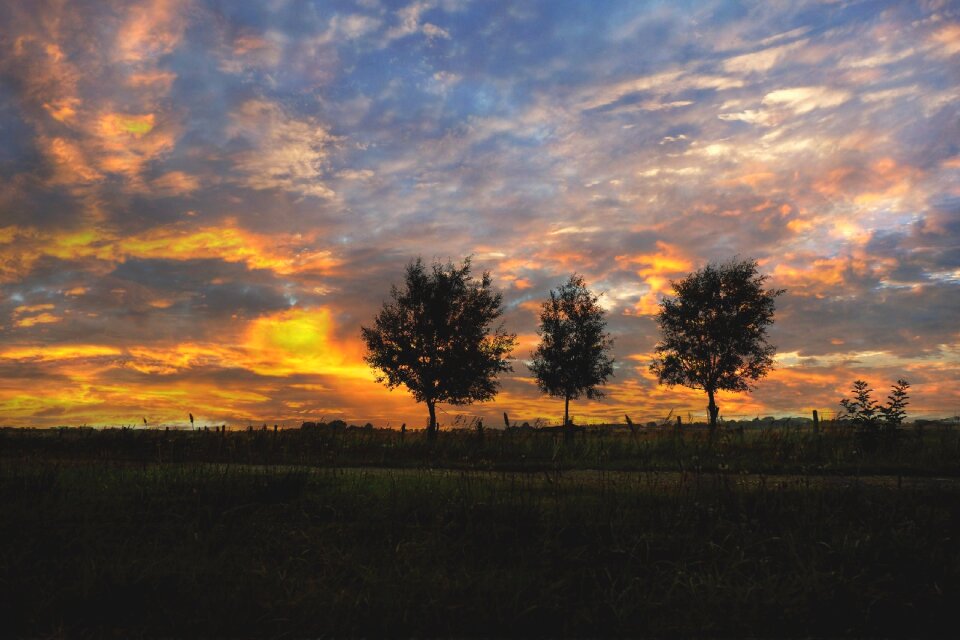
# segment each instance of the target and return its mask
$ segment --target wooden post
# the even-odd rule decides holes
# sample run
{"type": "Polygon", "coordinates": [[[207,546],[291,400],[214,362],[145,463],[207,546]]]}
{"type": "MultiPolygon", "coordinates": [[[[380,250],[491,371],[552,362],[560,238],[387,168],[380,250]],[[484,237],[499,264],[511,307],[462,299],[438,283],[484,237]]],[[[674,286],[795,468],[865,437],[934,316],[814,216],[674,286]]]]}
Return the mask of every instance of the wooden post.
{"type": "Polygon", "coordinates": [[[676,424],[678,430],[680,430],[682,427],[682,418],[678,414],[676,424]]]}
{"type": "Polygon", "coordinates": [[[814,433],[819,433],[819,419],[818,412],[815,408],[812,413],[813,421],[813,427],[814,433]]]}

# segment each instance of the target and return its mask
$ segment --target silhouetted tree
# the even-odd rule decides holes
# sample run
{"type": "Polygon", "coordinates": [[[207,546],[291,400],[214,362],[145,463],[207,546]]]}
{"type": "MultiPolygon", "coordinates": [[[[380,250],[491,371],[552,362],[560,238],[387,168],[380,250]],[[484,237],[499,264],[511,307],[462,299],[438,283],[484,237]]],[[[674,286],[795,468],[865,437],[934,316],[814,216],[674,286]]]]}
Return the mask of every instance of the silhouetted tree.
{"type": "Polygon", "coordinates": [[[371,328],[362,327],[362,336],[368,351],[365,361],[378,372],[377,379],[391,389],[402,385],[406,386],[416,400],[426,404],[429,412],[428,437],[434,438],[437,430],[436,403],[461,405],[493,398],[499,387],[497,373],[512,370],[506,359],[516,343],[516,336],[504,331],[502,324],[493,326],[502,314],[502,294],[493,291],[491,277],[486,271],[478,281],[471,276],[469,257],[460,265],[435,263],[428,272],[419,258],[406,267],[405,281],[402,289],[392,286],[391,291],[392,302],[385,303],[371,328]]]}
{"type": "Polygon", "coordinates": [[[676,297],[662,299],[657,317],[663,340],[655,347],[656,356],[650,368],[661,384],[685,386],[706,391],[711,432],[716,428],[719,411],[715,398],[716,391],[749,391],[751,382],[763,377],[772,366],[775,347],[767,343],[767,326],[773,323],[775,300],[785,290],[763,289],[768,276],[759,274],[756,260],[732,260],[726,263],[711,264],[672,284],[676,297]]]}
{"type": "Polygon", "coordinates": [[[838,419],[851,423],[863,430],[873,430],[877,428],[880,416],[880,408],[877,402],[871,396],[873,390],[869,388],[869,383],[863,380],[855,380],[851,389],[851,398],[840,399],[840,404],[844,408],[844,412],[838,419]]]}
{"type": "Polygon", "coordinates": [[[890,395],[888,395],[886,405],[878,408],[888,426],[894,429],[902,424],[906,416],[905,408],[909,403],[909,390],[910,386],[909,382],[903,379],[898,379],[892,387],[890,395]]]}
{"type": "Polygon", "coordinates": [[[862,431],[871,432],[877,432],[882,424],[887,432],[893,433],[902,423],[906,415],[905,407],[909,404],[909,389],[910,385],[905,379],[898,379],[891,389],[886,405],[881,405],[871,397],[873,391],[865,380],[855,380],[851,389],[851,398],[840,399],[840,403],[845,412],[840,416],[841,420],[852,423],[862,431]]]}
{"type": "Polygon", "coordinates": [[[584,395],[591,399],[601,398],[605,394],[599,389],[613,373],[613,359],[608,354],[613,341],[605,330],[606,322],[603,309],[598,303],[598,297],[590,292],[581,276],[574,274],[559,289],[550,291],[550,298],[542,304],[538,333],[542,340],[532,355],[533,362],[529,367],[534,374],[539,388],[551,396],[564,398],[564,425],[569,425],[569,401],[584,395]]]}

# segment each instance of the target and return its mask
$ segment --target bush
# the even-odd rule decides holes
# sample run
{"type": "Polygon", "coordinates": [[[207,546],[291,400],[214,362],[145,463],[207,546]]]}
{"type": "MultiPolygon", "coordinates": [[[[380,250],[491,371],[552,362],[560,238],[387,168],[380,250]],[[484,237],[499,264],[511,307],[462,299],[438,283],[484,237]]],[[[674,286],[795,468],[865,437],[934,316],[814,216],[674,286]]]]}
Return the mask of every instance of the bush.
{"type": "Polygon", "coordinates": [[[892,388],[885,405],[881,405],[871,397],[873,391],[867,382],[862,380],[855,380],[851,389],[852,397],[841,399],[840,403],[845,412],[838,418],[855,426],[858,434],[868,445],[875,442],[878,436],[883,435],[890,440],[895,440],[898,430],[906,416],[905,408],[909,403],[908,390],[910,386],[906,380],[898,379],[892,388]]]}

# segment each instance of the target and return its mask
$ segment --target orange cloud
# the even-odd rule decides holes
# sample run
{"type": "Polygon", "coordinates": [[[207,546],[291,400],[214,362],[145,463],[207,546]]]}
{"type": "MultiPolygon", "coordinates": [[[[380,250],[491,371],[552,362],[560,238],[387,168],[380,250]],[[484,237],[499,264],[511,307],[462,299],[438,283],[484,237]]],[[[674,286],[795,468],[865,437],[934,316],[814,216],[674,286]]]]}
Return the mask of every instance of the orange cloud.
{"type": "Polygon", "coordinates": [[[181,41],[186,25],[186,14],[187,2],[180,0],[149,0],[131,6],[127,12],[124,21],[117,34],[116,43],[116,54],[120,61],[134,63],[146,61],[171,52],[181,41]]]}
{"type": "Polygon", "coordinates": [[[93,345],[74,344],[70,345],[43,345],[17,346],[0,349],[0,358],[11,360],[37,361],[44,362],[107,356],[117,356],[123,354],[119,348],[102,345],[93,345]]]}
{"type": "Polygon", "coordinates": [[[844,283],[844,274],[851,266],[849,262],[843,259],[818,258],[803,266],[795,266],[783,263],[778,264],[774,267],[772,275],[780,285],[785,286],[790,290],[791,294],[820,296],[825,286],[836,286],[844,283]]]}
{"type": "Polygon", "coordinates": [[[52,184],[63,184],[92,183],[102,179],[103,175],[91,162],[82,146],[62,137],[48,138],[41,137],[38,141],[51,161],[54,170],[52,184]]]}
{"type": "Polygon", "coordinates": [[[932,43],[936,48],[936,53],[942,57],[949,57],[960,53],[960,24],[953,23],[945,26],[939,29],[933,33],[930,39],[932,43]]]}
{"type": "Polygon", "coordinates": [[[123,237],[105,229],[88,228],[58,233],[29,228],[4,228],[0,241],[16,242],[4,262],[0,262],[0,273],[9,278],[23,277],[39,258],[46,255],[66,260],[92,259],[119,264],[129,258],[185,260],[203,258],[216,258],[227,262],[244,263],[251,269],[267,269],[281,275],[308,273],[329,273],[342,263],[328,250],[310,249],[311,237],[298,234],[267,235],[250,232],[229,223],[222,227],[190,227],[177,225],[152,229],[142,233],[123,237]]]}
{"type": "Polygon", "coordinates": [[[94,130],[96,136],[95,141],[91,141],[91,147],[96,150],[99,168],[106,172],[124,175],[136,182],[147,163],[172,150],[175,143],[176,133],[173,127],[157,128],[156,114],[125,114],[112,112],[100,115],[94,130]]]}
{"type": "Polygon", "coordinates": [[[811,254],[785,254],[780,262],[773,267],[772,275],[778,286],[785,286],[792,295],[823,297],[840,288],[852,277],[858,278],[871,277],[877,280],[883,280],[899,264],[894,257],[870,256],[861,248],[856,248],[850,254],[827,258],[817,257],[811,254]]]}
{"type": "Polygon", "coordinates": [[[144,258],[189,259],[205,257],[214,257],[230,262],[242,262],[252,269],[267,269],[282,275],[311,272],[316,273],[328,272],[341,264],[328,250],[309,250],[297,246],[303,244],[303,239],[295,235],[283,235],[269,236],[250,232],[231,226],[194,229],[180,228],[159,228],[139,235],[118,239],[117,244],[120,254],[144,258]]]}
{"type": "Polygon", "coordinates": [[[37,305],[22,305],[15,308],[13,312],[14,326],[22,328],[28,328],[40,324],[49,324],[58,322],[63,319],[48,312],[56,307],[52,304],[39,304],[37,305]]]}
{"type": "Polygon", "coordinates": [[[690,259],[685,256],[680,248],[662,241],[656,241],[658,252],[631,256],[617,256],[616,261],[623,268],[635,268],[637,274],[642,278],[648,289],[636,304],[634,308],[635,312],[641,315],[652,315],[657,313],[659,308],[659,296],[673,291],[669,280],[682,277],[693,270],[694,264],[690,259]]]}
{"type": "Polygon", "coordinates": [[[141,88],[157,89],[165,93],[169,91],[173,83],[177,79],[177,74],[169,71],[153,70],[148,71],[131,73],[127,78],[127,84],[132,87],[141,88]]]}
{"type": "Polygon", "coordinates": [[[150,184],[150,190],[159,195],[167,196],[186,195],[198,190],[200,186],[200,182],[198,178],[180,171],[170,171],[153,180],[150,184]]]}
{"type": "Polygon", "coordinates": [[[21,318],[15,321],[15,326],[23,328],[31,327],[40,324],[47,324],[60,322],[62,318],[45,312],[37,315],[21,318]]]}
{"type": "Polygon", "coordinates": [[[771,172],[762,171],[739,176],[732,179],[730,182],[734,184],[742,184],[755,189],[762,184],[765,184],[776,179],[777,175],[771,172]]]}
{"type": "Polygon", "coordinates": [[[56,120],[63,123],[69,123],[76,117],[80,103],[79,98],[69,96],[44,103],[43,106],[47,113],[56,120]]]}
{"type": "Polygon", "coordinates": [[[832,169],[814,183],[813,188],[821,194],[835,201],[851,200],[857,205],[867,207],[877,204],[885,200],[895,200],[909,194],[920,173],[914,168],[899,164],[891,158],[880,158],[867,167],[854,167],[848,166],[832,169]]]}

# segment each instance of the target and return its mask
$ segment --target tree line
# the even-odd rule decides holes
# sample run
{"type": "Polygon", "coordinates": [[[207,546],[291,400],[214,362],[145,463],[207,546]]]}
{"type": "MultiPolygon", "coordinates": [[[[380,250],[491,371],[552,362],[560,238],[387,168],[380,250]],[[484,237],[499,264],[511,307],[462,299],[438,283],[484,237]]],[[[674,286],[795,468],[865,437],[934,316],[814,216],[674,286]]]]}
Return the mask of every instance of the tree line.
{"type": "MultiPolygon", "coordinates": [[[[428,409],[428,438],[437,434],[436,406],[441,403],[461,405],[493,399],[500,387],[497,374],[513,370],[509,358],[517,344],[517,335],[506,330],[501,319],[504,313],[502,293],[494,289],[489,271],[474,277],[469,256],[459,264],[435,262],[428,268],[419,257],[406,266],[403,284],[391,286],[389,301],[385,302],[370,326],[360,328],[366,348],[365,360],[375,372],[376,380],[391,389],[403,386],[428,409]]],[[[772,367],[775,348],[767,342],[767,328],[773,321],[775,299],[785,290],[764,288],[768,276],[761,274],[755,259],[735,260],[709,265],[672,284],[675,296],[662,299],[656,319],[663,335],[649,366],[661,384],[686,386],[706,392],[711,430],[716,428],[719,411],[715,395],[719,390],[746,391],[772,367]]],[[[564,401],[564,425],[570,427],[569,402],[582,397],[593,399],[604,397],[603,387],[614,372],[613,339],[606,330],[606,317],[598,296],[589,289],[583,277],[574,273],[541,304],[537,334],[540,339],[528,366],[541,392],[564,401]]]]}

